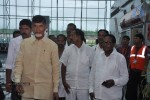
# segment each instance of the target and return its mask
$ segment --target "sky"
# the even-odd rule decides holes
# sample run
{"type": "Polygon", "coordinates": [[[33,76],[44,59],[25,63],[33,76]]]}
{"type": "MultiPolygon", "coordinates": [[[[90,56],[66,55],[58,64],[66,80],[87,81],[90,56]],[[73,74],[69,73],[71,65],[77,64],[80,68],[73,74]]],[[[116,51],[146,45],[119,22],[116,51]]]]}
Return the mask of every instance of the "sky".
{"type": "MultiPolygon", "coordinates": [[[[20,20],[24,18],[28,18],[31,19],[33,15],[37,15],[38,14],[46,16],[50,16],[49,17],[51,21],[50,26],[50,30],[61,30],[59,31],[65,30],[68,23],[74,23],[76,24],[78,28],[82,28],[84,30],[94,31],[104,27],[104,22],[103,20],[105,11],[104,9],[105,5],[105,1],[83,1],[82,19],[81,18],[81,1],[77,0],[75,3],[75,0],[58,0],[58,5],[57,4],[57,0],[34,0],[34,2],[33,4],[32,2],[33,0],[0,0],[0,20],[1,24],[0,25],[0,29],[4,28],[17,29],[18,29],[18,25],[20,20]],[[7,1],[8,5],[10,2],[10,6],[8,6],[6,11],[6,7],[3,7],[3,4],[6,4],[7,1]],[[33,6],[30,5],[35,5],[34,10],[33,9],[32,10],[33,6]],[[97,9],[99,6],[99,10],[97,9]],[[58,10],[57,7],[57,5],[58,6],[58,10]],[[41,8],[41,9],[38,8],[42,7],[41,8]],[[82,24],[81,21],[81,19],[82,20],[82,24]],[[6,16],[9,15],[11,16],[6,16]],[[57,17],[58,15],[58,19],[57,17]]],[[[110,2],[108,2],[107,7],[108,7],[107,16],[108,19],[110,18],[110,2]]],[[[109,29],[109,19],[108,21],[107,19],[107,24],[106,28],[109,29]]],[[[114,2],[111,2],[111,6],[113,3],[114,2]]]]}

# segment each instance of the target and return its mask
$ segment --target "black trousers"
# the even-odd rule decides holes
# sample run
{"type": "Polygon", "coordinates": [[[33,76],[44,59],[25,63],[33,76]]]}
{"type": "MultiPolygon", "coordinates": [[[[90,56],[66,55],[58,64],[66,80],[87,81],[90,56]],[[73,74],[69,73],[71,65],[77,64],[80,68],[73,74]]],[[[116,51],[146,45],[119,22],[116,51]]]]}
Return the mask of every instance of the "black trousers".
{"type": "Polygon", "coordinates": [[[58,99],[60,100],[66,100],[65,97],[61,97],[61,98],[58,99]]]}
{"type": "MultiPolygon", "coordinates": [[[[138,87],[141,83],[141,81],[145,78],[141,77],[141,72],[143,71],[137,70],[130,70],[129,76],[129,80],[127,84],[127,88],[125,98],[126,96],[126,100],[142,100],[142,94],[141,91],[138,99],[138,87]]],[[[145,80],[143,85],[147,84],[146,83],[146,80],[145,80]]]]}
{"type": "Polygon", "coordinates": [[[4,100],[5,98],[5,96],[3,90],[1,86],[1,83],[0,85],[0,100],[4,100]]]}
{"type": "Polygon", "coordinates": [[[16,92],[16,86],[12,81],[12,89],[11,96],[11,100],[21,100],[21,96],[17,94],[19,93],[16,92]]]}

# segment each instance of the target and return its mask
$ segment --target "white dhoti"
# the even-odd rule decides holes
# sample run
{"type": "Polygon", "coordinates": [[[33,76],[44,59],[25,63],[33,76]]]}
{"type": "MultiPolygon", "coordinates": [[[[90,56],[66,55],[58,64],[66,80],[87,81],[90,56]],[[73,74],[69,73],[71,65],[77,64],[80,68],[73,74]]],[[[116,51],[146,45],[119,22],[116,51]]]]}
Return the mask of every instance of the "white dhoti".
{"type": "Polygon", "coordinates": [[[70,89],[70,94],[66,94],[66,100],[89,100],[89,93],[88,89],[70,89]]]}

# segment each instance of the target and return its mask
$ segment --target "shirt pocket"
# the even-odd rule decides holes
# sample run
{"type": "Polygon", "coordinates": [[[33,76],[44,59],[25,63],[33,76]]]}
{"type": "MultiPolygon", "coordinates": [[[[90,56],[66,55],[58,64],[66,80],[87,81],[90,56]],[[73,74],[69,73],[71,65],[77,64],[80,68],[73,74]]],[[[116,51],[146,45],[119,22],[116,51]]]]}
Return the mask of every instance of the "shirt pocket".
{"type": "Polygon", "coordinates": [[[42,51],[41,57],[40,57],[42,62],[50,62],[50,53],[46,51],[44,51],[43,53],[42,51]]]}

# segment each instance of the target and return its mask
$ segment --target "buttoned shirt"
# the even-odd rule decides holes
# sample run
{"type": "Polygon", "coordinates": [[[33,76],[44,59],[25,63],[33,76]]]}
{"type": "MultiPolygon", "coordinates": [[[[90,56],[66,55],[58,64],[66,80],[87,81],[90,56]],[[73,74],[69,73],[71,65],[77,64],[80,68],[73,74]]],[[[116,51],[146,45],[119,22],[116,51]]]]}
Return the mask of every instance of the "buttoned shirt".
{"type": "Polygon", "coordinates": [[[11,39],[9,43],[8,52],[5,66],[7,70],[8,69],[11,69],[12,71],[11,76],[12,82],[13,80],[13,71],[15,63],[16,57],[19,51],[20,47],[20,45],[23,39],[22,36],[18,36],[18,37],[11,39]]]}
{"type": "Polygon", "coordinates": [[[52,99],[53,92],[58,92],[59,74],[59,63],[58,48],[56,44],[56,43],[45,37],[44,38],[40,40],[36,40],[35,37],[30,37],[32,38],[25,39],[21,44],[20,50],[18,56],[17,56],[14,70],[14,74],[15,82],[27,83],[29,82],[30,84],[29,86],[23,85],[24,90],[23,97],[39,99],[44,99],[48,100],[52,99]]]}
{"type": "Polygon", "coordinates": [[[78,89],[88,89],[88,83],[90,70],[91,62],[92,48],[87,45],[84,42],[80,48],[77,47],[77,46],[73,44],[65,48],[65,49],[60,60],[66,67],[66,80],[68,84],[69,84],[71,88],[78,89]]]}
{"type": "Polygon", "coordinates": [[[89,79],[89,91],[90,93],[93,92],[95,93],[95,98],[104,100],[108,100],[121,99],[122,93],[122,87],[127,83],[128,79],[128,73],[127,66],[125,58],[122,54],[119,53],[114,49],[112,53],[107,57],[104,52],[104,51],[99,54],[98,55],[96,60],[92,62],[92,67],[89,79]],[[105,81],[111,79],[113,79],[115,83],[115,85],[110,88],[107,88],[101,84],[105,81]]]}

